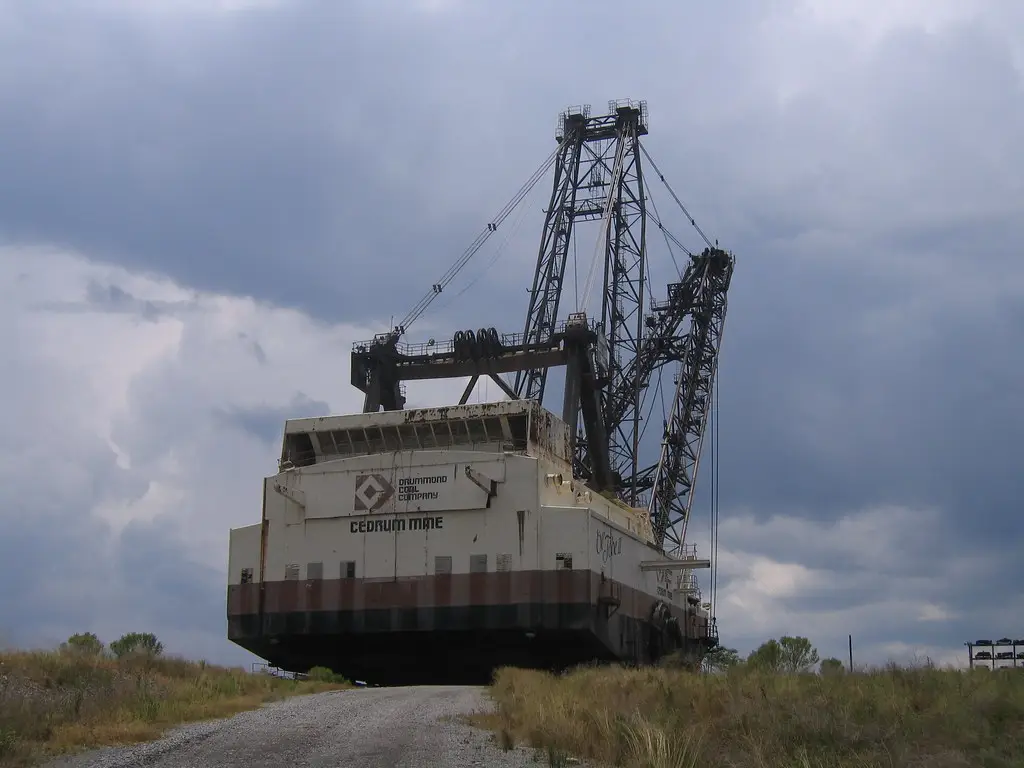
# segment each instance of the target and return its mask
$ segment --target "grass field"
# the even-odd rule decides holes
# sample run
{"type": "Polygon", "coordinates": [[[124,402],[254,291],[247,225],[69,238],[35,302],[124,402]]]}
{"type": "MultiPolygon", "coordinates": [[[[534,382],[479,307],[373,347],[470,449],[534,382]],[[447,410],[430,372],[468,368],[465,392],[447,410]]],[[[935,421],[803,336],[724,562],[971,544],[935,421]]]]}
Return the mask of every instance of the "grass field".
{"type": "Polygon", "coordinates": [[[169,727],[191,721],[228,716],[286,696],[319,692],[345,686],[334,682],[294,681],[176,659],[138,655],[120,659],[73,652],[0,653],[0,767],[30,765],[47,756],[89,747],[135,742],[157,738],[169,727]]]}
{"type": "Polygon", "coordinates": [[[740,668],[721,675],[702,675],[669,670],[581,669],[560,677],[508,668],[497,673],[492,693],[497,705],[497,714],[478,716],[477,723],[493,729],[504,748],[521,742],[545,750],[552,765],[564,765],[569,755],[621,766],[715,768],[822,768],[919,766],[925,768],[1024,766],[1024,670],[962,672],[929,668],[880,670],[875,672],[821,676],[759,673],[740,668]]]}

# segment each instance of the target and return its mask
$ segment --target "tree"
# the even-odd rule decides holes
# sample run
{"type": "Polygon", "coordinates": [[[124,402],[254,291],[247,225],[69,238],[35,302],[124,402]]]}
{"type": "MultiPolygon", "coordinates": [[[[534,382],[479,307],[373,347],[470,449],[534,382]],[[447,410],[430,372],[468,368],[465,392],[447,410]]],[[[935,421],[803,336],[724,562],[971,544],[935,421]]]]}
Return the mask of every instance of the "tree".
{"type": "Polygon", "coordinates": [[[704,665],[709,672],[724,671],[737,665],[743,662],[739,654],[736,649],[728,648],[721,646],[717,646],[704,655],[704,665]]]}
{"type": "Polygon", "coordinates": [[[163,652],[163,646],[152,633],[140,633],[132,632],[124,635],[110,644],[110,650],[119,658],[136,653],[157,656],[163,652]]]}
{"type": "Polygon", "coordinates": [[[791,673],[804,673],[808,672],[819,663],[819,656],[817,651],[806,637],[794,637],[784,636],[778,641],[781,648],[781,663],[782,669],[791,673]]]}
{"type": "Polygon", "coordinates": [[[94,633],[88,632],[86,633],[77,633],[69,637],[67,641],[61,645],[61,650],[91,655],[98,655],[103,652],[104,645],[94,633]]]}
{"type": "Polygon", "coordinates": [[[775,639],[771,639],[764,643],[748,655],[747,660],[748,665],[758,670],[770,672],[779,672],[782,668],[783,649],[779,642],[775,639]]]}
{"type": "Polygon", "coordinates": [[[772,639],[764,643],[749,655],[747,661],[750,666],[764,671],[776,673],[782,672],[797,673],[806,673],[819,663],[818,653],[807,638],[784,636],[777,640],[772,639]]]}
{"type": "Polygon", "coordinates": [[[820,674],[823,676],[833,676],[843,674],[845,670],[843,662],[836,658],[830,657],[821,661],[820,666],[820,674]]]}

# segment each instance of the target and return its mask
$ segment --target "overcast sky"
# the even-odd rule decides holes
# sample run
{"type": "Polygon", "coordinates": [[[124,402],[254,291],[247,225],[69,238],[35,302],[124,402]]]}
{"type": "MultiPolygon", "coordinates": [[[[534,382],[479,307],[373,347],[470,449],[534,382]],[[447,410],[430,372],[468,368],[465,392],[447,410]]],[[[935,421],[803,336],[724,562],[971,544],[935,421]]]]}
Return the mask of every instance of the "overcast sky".
{"type": "MultiPolygon", "coordinates": [[[[806,634],[825,655],[843,655],[851,632],[861,662],[924,656],[962,664],[965,640],[1024,633],[1022,497],[1024,270],[1023,44],[1024,6],[1012,0],[738,0],[730,3],[258,0],[0,0],[0,361],[4,370],[0,478],[0,643],[40,647],[89,629],[109,641],[125,631],[154,631],[171,652],[232,663],[251,659],[224,639],[227,530],[259,520],[261,477],[273,472],[285,417],[358,410],[362,397],[349,385],[348,348],[406,312],[552,150],[557,114],[568,105],[631,98],[649,102],[651,154],[704,229],[738,257],[721,365],[721,513],[719,622],[724,643],[746,652],[771,635],[806,634]]],[[[414,338],[482,325],[517,331],[523,322],[548,178],[414,330],[414,338]]],[[[695,249],[700,241],[653,179],[651,195],[675,234],[695,249]]],[[[461,385],[441,382],[410,387],[415,404],[451,403],[461,385]]],[[[652,259],[663,284],[670,262],[652,239],[652,259]]],[[[697,544],[707,541],[703,507],[693,522],[697,544]]]]}

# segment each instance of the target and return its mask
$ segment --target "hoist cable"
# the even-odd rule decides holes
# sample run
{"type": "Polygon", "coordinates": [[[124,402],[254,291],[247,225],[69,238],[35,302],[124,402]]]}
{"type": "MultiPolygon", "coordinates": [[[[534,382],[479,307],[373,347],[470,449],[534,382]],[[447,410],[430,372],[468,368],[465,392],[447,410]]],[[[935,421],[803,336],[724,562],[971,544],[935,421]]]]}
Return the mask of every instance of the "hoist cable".
{"type": "Polygon", "coordinates": [[[529,206],[521,206],[519,215],[512,221],[511,228],[507,230],[504,240],[499,244],[491,258],[480,272],[454,294],[449,297],[448,301],[441,305],[440,309],[445,309],[479,282],[503,255],[511,240],[519,230],[529,210],[529,206]]]}
{"type": "Polygon", "coordinates": [[[681,210],[688,219],[691,224],[704,240],[708,247],[714,247],[711,241],[705,234],[668,183],[663,174],[653,160],[644,145],[640,143],[640,148],[650,164],[681,210]]]}
{"type": "Polygon", "coordinates": [[[530,192],[540,179],[544,177],[558,155],[560,148],[556,148],[528,180],[493,218],[460,257],[441,278],[432,285],[431,289],[408,313],[396,330],[403,334],[414,321],[420,317],[433,301],[458,274],[519,204],[530,192]]]}

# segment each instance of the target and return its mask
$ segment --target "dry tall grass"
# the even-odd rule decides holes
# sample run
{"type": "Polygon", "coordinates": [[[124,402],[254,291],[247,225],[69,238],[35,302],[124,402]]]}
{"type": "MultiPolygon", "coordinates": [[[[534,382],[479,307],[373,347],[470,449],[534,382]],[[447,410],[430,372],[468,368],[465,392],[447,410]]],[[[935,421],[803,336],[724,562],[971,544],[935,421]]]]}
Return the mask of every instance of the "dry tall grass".
{"type": "Polygon", "coordinates": [[[961,672],[928,668],[910,669],[893,668],[855,675],[771,675],[739,669],[724,675],[701,675],[678,671],[583,668],[563,676],[506,668],[497,674],[492,692],[498,711],[477,721],[496,730],[503,747],[522,742],[547,751],[551,764],[564,764],[568,754],[606,764],[650,768],[700,767],[821,768],[917,766],[932,768],[982,766],[989,768],[1024,766],[1024,670],[961,672]]]}
{"type": "Polygon", "coordinates": [[[286,696],[312,693],[344,687],[336,683],[290,680],[171,658],[135,656],[117,659],[74,652],[26,652],[22,653],[0,653],[0,767],[28,765],[46,756],[88,747],[135,742],[157,738],[170,726],[193,721],[228,716],[286,696]]]}

